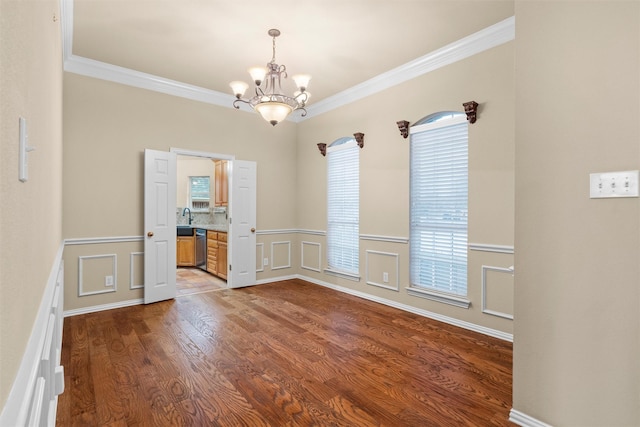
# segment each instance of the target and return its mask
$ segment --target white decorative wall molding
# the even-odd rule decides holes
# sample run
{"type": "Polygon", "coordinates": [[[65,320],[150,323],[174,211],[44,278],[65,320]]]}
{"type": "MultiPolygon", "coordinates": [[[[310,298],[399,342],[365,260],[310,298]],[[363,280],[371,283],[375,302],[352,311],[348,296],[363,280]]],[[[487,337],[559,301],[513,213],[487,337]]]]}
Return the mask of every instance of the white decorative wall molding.
{"type": "Polygon", "coordinates": [[[365,250],[365,282],[369,285],[375,286],[395,291],[399,291],[399,254],[397,253],[384,252],[371,250],[365,250]],[[369,259],[370,255],[386,256],[395,258],[395,274],[394,274],[396,286],[392,286],[387,283],[383,283],[377,282],[370,278],[369,273],[369,259]]]}
{"type": "MultiPolygon", "coordinates": [[[[235,99],[233,95],[219,92],[193,85],[138,71],[71,54],[64,60],[64,70],[76,74],[148,90],[214,105],[230,108],[235,99]]],[[[240,108],[245,111],[251,111],[248,107],[240,108]]]]}
{"type": "Polygon", "coordinates": [[[407,292],[409,295],[451,305],[462,308],[469,309],[471,302],[466,298],[453,295],[430,290],[425,288],[414,287],[410,286],[411,287],[406,287],[407,292]]]}
{"type": "Polygon", "coordinates": [[[409,238],[405,237],[384,236],[376,235],[362,234],[359,236],[361,240],[366,240],[383,242],[392,243],[409,244],[409,238]]]}
{"type": "Polygon", "coordinates": [[[302,277],[298,275],[286,275],[284,276],[279,276],[276,278],[271,278],[261,279],[256,281],[256,285],[261,285],[275,282],[282,281],[297,279],[302,277]]]}
{"type": "MultiPolygon", "coordinates": [[[[289,120],[297,123],[309,118],[314,117],[400,84],[415,78],[513,40],[515,36],[515,17],[511,17],[486,28],[377,76],[307,107],[307,116],[293,115],[289,120]]],[[[232,108],[234,96],[192,85],[82,57],[73,54],[73,0],[62,0],[61,9],[62,43],[64,70],[69,72],[150,90],[229,108],[232,108]]],[[[250,112],[250,107],[242,105],[241,110],[250,112]]]]}
{"type": "Polygon", "coordinates": [[[297,229],[275,229],[271,230],[257,230],[256,233],[258,235],[269,235],[286,234],[290,234],[297,233],[300,231],[297,229]]]}
{"type": "Polygon", "coordinates": [[[64,269],[62,257],[65,242],[61,242],[49,275],[29,339],[14,381],[0,416],[0,426],[55,426],[58,395],[64,391],[64,372],[60,362],[62,342],[64,291],[64,269]]]}
{"type": "Polygon", "coordinates": [[[275,270],[287,268],[291,268],[291,241],[279,241],[277,242],[271,242],[271,270],[275,270]],[[285,245],[287,252],[287,260],[286,264],[276,265],[275,247],[281,245],[285,245]]]}
{"type": "MultiPolygon", "coordinates": [[[[402,83],[472,56],[515,39],[515,18],[513,16],[416,59],[359,84],[339,93],[312,104],[307,109],[308,113],[305,119],[313,117],[382,91],[402,83]]],[[[303,121],[297,118],[296,122],[303,121]]]]}
{"type": "Polygon", "coordinates": [[[65,245],[76,245],[99,244],[117,243],[130,242],[136,242],[144,240],[143,236],[117,236],[113,237],[104,237],[82,238],[78,238],[66,239],[64,242],[65,245]]]}
{"type": "Polygon", "coordinates": [[[321,244],[315,242],[301,241],[301,268],[317,272],[321,272],[321,244]],[[305,256],[304,251],[305,245],[318,247],[318,255],[317,264],[314,266],[305,265],[305,256]]]}
{"type": "MultiPolygon", "coordinates": [[[[144,252],[130,252],[130,270],[129,287],[131,290],[144,288],[144,281],[138,284],[134,283],[136,274],[135,267],[135,257],[142,257],[144,260],[144,252]]],[[[143,269],[142,273],[144,274],[144,263],[143,265],[143,269]]]]}
{"type": "Polygon", "coordinates": [[[525,427],[553,427],[552,425],[543,422],[523,413],[512,408],[509,415],[509,421],[510,421],[520,426],[525,427]]]}
{"type": "Polygon", "coordinates": [[[345,293],[356,296],[402,310],[439,321],[506,341],[513,342],[513,335],[508,333],[486,327],[435,313],[391,300],[375,296],[364,292],[358,291],[305,276],[301,275],[264,279],[261,284],[296,278],[345,293]]]}
{"type": "Polygon", "coordinates": [[[261,256],[257,256],[257,260],[261,261],[260,262],[260,268],[256,268],[256,272],[263,272],[264,270],[264,261],[263,263],[264,255],[264,243],[257,243],[256,246],[256,253],[259,247],[261,256]]]}
{"type": "Polygon", "coordinates": [[[502,245],[487,244],[475,243],[469,243],[468,246],[469,250],[478,251],[499,253],[510,254],[514,254],[514,246],[502,245]]]}
{"type": "Polygon", "coordinates": [[[144,298],[138,298],[140,299],[135,299],[107,304],[97,305],[64,311],[64,318],[79,315],[93,313],[101,311],[109,310],[119,308],[127,307],[136,305],[140,305],[144,303],[144,298]]]}
{"type": "Polygon", "coordinates": [[[359,273],[351,273],[343,271],[335,270],[329,267],[328,267],[323,270],[325,274],[326,274],[334,276],[353,281],[355,281],[359,282],[361,279],[359,273]]]}
{"type": "MultiPolygon", "coordinates": [[[[258,230],[255,234],[262,235],[291,234],[304,234],[311,235],[326,236],[326,230],[297,229],[273,229],[271,230],[258,230]]],[[[410,241],[407,237],[389,236],[362,234],[358,237],[362,240],[366,240],[395,243],[406,244],[410,241]]]]}
{"type": "Polygon", "coordinates": [[[326,236],[326,231],[320,230],[301,229],[297,229],[296,232],[302,234],[315,235],[326,236]]]}
{"type": "Polygon", "coordinates": [[[78,256],[78,296],[80,297],[108,293],[112,293],[117,291],[117,254],[102,254],[98,255],[78,256]],[[85,292],[83,288],[83,275],[84,263],[91,260],[102,259],[105,258],[112,258],[112,270],[111,274],[113,277],[113,286],[107,287],[103,290],[85,292]]]}
{"type": "MultiPolygon", "coordinates": [[[[235,155],[231,155],[219,153],[201,151],[197,150],[192,150],[174,147],[170,147],[169,151],[177,155],[181,155],[195,157],[201,157],[205,159],[228,160],[232,161],[235,160],[235,155]]],[[[226,209],[225,207],[220,209],[226,209]]]]}
{"type": "Polygon", "coordinates": [[[513,314],[506,313],[495,310],[488,309],[486,304],[487,290],[486,285],[487,280],[486,275],[487,271],[493,271],[512,274],[514,273],[514,266],[507,268],[482,265],[482,287],[481,291],[482,295],[482,306],[481,308],[483,313],[507,319],[513,320],[513,314]]]}
{"type": "MultiPolygon", "coordinates": [[[[307,116],[292,115],[289,120],[299,122],[351,103],[456,62],[511,41],[515,39],[515,16],[504,20],[409,62],[311,105],[307,109],[307,116]]],[[[61,5],[62,48],[65,71],[145,89],[224,107],[231,108],[235,97],[230,94],[223,93],[188,84],[74,55],[72,46],[73,36],[73,0],[62,0],[61,5]]],[[[242,105],[240,110],[251,111],[250,107],[242,105]]]]}

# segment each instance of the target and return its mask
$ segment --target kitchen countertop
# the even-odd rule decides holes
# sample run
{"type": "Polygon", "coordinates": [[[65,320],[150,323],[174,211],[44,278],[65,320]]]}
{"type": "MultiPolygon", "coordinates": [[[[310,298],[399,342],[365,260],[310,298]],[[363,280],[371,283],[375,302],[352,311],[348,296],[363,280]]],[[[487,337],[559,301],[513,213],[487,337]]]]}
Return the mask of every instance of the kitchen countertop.
{"type": "MultiPolygon", "coordinates": [[[[204,229],[214,231],[223,232],[227,232],[229,227],[225,224],[191,224],[191,228],[198,229],[204,229]]],[[[188,224],[177,224],[181,226],[185,226],[188,224]]]]}

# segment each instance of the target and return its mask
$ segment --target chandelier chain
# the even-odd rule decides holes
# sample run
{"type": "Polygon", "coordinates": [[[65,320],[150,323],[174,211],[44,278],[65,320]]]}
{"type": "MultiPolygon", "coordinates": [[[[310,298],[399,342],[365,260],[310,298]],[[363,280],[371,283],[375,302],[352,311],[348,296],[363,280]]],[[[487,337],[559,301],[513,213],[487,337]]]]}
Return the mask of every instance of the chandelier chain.
{"type": "Polygon", "coordinates": [[[276,35],[273,36],[272,47],[272,58],[271,62],[274,63],[275,63],[276,53],[276,35]]]}

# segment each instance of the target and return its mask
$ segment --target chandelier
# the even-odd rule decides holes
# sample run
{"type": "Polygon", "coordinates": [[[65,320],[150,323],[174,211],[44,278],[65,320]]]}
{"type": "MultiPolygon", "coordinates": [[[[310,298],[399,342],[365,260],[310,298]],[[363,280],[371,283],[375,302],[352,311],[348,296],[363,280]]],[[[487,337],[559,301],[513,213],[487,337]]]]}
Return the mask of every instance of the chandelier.
{"type": "Polygon", "coordinates": [[[249,85],[241,81],[232,81],[230,85],[236,98],[232,105],[238,110],[241,102],[248,104],[273,126],[286,119],[292,111],[301,110],[303,118],[307,113],[305,107],[310,95],[306,90],[311,77],[307,75],[295,75],[293,78],[298,89],[292,97],[282,93],[281,80],[287,77],[286,66],[275,63],[276,39],[281,33],[278,29],[270,29],[267,34],[273,38],[273,53],[271,61],[264,67],[253,67],[248,70],[255,85],[255,95],[249,99],[242,98],[249,85]]]}

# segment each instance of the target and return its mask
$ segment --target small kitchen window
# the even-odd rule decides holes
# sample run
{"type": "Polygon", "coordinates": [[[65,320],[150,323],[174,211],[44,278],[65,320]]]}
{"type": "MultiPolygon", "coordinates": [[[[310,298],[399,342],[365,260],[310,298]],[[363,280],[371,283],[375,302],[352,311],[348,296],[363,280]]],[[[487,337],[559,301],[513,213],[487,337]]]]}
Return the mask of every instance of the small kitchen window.
{"type": "Polygon", "coordinates": [[[208,212],[210,204],[210,176],[189,176],[189,206],[192,212],[208,212]]]}

